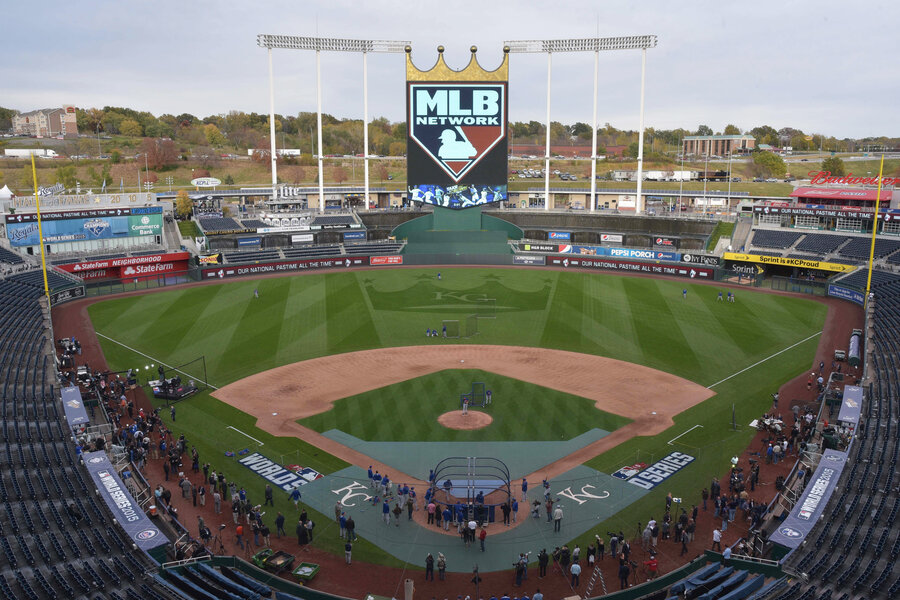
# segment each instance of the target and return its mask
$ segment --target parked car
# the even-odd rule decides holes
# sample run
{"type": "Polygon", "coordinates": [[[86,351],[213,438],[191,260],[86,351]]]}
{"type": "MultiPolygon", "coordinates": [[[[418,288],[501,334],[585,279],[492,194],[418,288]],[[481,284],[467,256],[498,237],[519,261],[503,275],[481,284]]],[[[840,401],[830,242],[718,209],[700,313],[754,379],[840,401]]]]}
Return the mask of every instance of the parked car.
{"type": "Polygon", "coordinates": [[[757,182],[757,183],[766,181],[761,177],[755,177],[753,180],[753,182],[757,182]]]}
{"type": "Polygon", "coordinates": [[[732,182],[737,183],[742,182],[742,178],[738,177],[733,177],[732,180],[732,182]]]}
{"type": "Polygon", "coordinates": [[[765,182],[770,183],[774,183],[779,181],[775,178],[771,177],[765,180],[765,182]]]}

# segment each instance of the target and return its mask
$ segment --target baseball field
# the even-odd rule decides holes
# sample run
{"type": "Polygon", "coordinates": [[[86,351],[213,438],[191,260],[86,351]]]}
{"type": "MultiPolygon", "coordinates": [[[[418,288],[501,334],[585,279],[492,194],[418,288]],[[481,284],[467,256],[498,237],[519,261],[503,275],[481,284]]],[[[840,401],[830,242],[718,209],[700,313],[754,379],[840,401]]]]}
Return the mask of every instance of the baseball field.
{"type": "MultiPolygon", "coordinates": [[[[364,384],[366,367],[354,361],[361,351],[392,348],[424,355],[435,347],[482,345],[543,349],[608,358],[653,369],[709,390],[711,397],[676,414],[662,432],[644,437],[639,433],[582,462],[607,475],[634,462],[650,463],[676,449],[696,457],[692,464],[624,510],[595,525],[596,530],[633,528],[633,521],[646,519],[668,491],[677,496],[694,493],[735,454],[741,452],[755,432],[746,426],[771,404],[770,394],[811,365],[828,309],[817,301],[739,289],[734,304],[718,300],[719,287],[675,281],[565,271],[459,268],[437,268],[351,271],[197,286],[97,302],[88,311],[111,369],[140,368],[157,364],[186,365],[182,378],[203,379],[196,360],[204,356],[209,390],[178,404],[173,430],[184,433],[204,458],[260,498],[265,481],[224,455],[245,448],[286,464],[298,464],[328,475],[350,466],[350,462],[298,436],[278,435],[256,425],[266,409],[257,397],[242,410],[240,399],[224,402],[214,397],[216,390],[279,367],[346,353],[338,379],[364,384]],[[460,321],[461,338],[425,337],[426,328],[441,330],[443,321],[460,321]],[[477,318],[477,334],[463,338],[469,317],[483,312],[489,304],[493,318],[477,318]]],[[[632,417],[588,393],[574,393],[549,379],[508,377],[470,360],[455,368],[395,377],[390,385],[378,385],[299,413],[290,421],[318,433],[337,431],[367,442],[406,442],[567,440],[593,429],[610,433],[635,424],[632,417]],[[493,425],[477,431],[447,430],[435,422],[439,414],[459,408],[459,396],[475,380],[494,390],[493,425]]],[[[626,395],[630,406],[666,406],[668,390],[636,375],[627,380],[601,369],[577,375],[612,397],[626,395]]],[[[282,385],[274,378],[269,386],[258,386],[255,396],[302,405],[315,399],[303,384],[282,385]]],[[[373,544],[360,544],[353,553],[361,560],[391,565],[401,562],[373,544]]],[[[315,544],[339,552],[340,539],[326,535],[315,544]]],[[[581,364],[573,360],[570,374],[561,362],[562,377],[574,377],[581,364]]],[[[276,509],[288,511],[287,494],[276,498],[276,509]]],[[[408,475],[425,480],[427,472],[408,475]]]]}

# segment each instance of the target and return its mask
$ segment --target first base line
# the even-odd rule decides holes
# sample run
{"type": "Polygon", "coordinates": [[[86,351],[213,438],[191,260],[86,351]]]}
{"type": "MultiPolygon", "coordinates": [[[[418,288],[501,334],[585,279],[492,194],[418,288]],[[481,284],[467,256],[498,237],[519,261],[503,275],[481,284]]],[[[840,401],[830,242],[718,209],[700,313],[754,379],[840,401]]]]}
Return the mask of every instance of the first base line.
{"type": "Polygon", "coordinates": [[[707,386],[707,389],[711,389],[759,365],[764,363],[773,358],[822,334],[822,331],[810,335],[810,336],[775,353],[717,382],[707,386]]]}
{"type": "Polygon", "coordinates": [[[232,426],[226,426],[227,429],[231,429],[243,435],[256,442],[256,443],[261,446],[265,444],[264,443],[251,436],[240,430],[232,426]]]}
{"type": "Polygon", "coordinates": [[[691,431],[697,428],[702,428],[703,426],[698,424],[692,427],[684,432],[678,436],[677,436],[668,442],[666,443],[669,445],[673,445],[673,442],[679,438],[685,435],[691,431]]]}

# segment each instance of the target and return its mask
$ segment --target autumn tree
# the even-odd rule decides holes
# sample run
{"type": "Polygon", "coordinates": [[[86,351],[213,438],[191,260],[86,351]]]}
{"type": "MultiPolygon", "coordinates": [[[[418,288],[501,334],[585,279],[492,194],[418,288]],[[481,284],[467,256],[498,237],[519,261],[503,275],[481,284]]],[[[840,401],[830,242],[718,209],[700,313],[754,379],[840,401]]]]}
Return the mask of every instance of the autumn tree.
{"type": "Polygon", "coordinates": [[[70,189],[75,188],[76,182],[76,171],[74,165],[67,165],[56,168],[56,178],[58,182],[63,184],[66,189],[70,189]]]}
{"type": "Polygon", "coordinates": [[[191,217],[193,210],[193,203],[189,196],[188,192],[184,190],[180,190],[176,195],[175,204],[175,208],[176,216],[181,219],[188,219],[191,217]]]}
{"type": "Polygon", "coordinates": [[[177,161],[178,155],[174,142],[170,139],[154,138],[145,138],[141,145],[141,152],[146,154],[148,166],[153,169],[160,169],[173,164],[177,161]]]}
{"type": "Polygon", "coordinates": [[[140,123],[133,119],[124,119],[118,124],[119,131],[122,135],[134,137],[139,137],[143,135],[143,129],[140,123]]]}
{"type": "Polygon", "coordinates": [[[340,184],[348,179],[348,174],[346,168],[342,165],[341,165],[334,168],[332,174],[333,178],[336,182],[340,184]]]}
{"type": "Polygon", "coordinates": [[[380,181],[385,181],[388,176],[388,169],[385,164],[381,163],[376,167],[375,171],[376,175],[380,181]]]}
{"type": "Polygon", "coordinates": [[[226,138],[215,124],[205,124],[203,128],[206,139],[210,146],[216,147],[219,146],[223,146],[226,142],[226,138]]]}
{"type": "Polygon", "coordinates": [[[727,124],[723,132],[726,135],[737,135],[742,134],[740,130],[737,126],[732,124],[727,124]]]}

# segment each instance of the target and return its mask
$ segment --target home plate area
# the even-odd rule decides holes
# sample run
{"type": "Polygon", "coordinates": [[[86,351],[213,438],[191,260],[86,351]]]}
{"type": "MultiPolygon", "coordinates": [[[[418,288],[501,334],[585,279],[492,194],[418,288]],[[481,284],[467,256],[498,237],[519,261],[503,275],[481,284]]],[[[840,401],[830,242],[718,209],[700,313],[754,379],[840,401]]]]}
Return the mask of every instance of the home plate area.
{"type": "MultiPolygon", "coordinates": [[[[478,561],[479,568],[484,572],[508,569],[521,552],[533,552],[535,556],[543,548],[550,550],[578,536],[647,494],[646,490],[585,466],[581,465],[550,481],[550,496],[563,510],[561,531],[556,533],[552,522],[548,522],[544,505],[544,492],[539,479],[533,482],[527,496],[528,507],[521,500],[521,479],[513,482],[511,491],[519,502],[518,526],[510,528],[503,526],[501,511],[495,511],[496,520],[487,525],[486,553],[480,552],[476,543],[468,549],[458,536],[440,533],[432,526],[423,526],[408,520],[404,511],[398,526],[384,522],[381,502],[373,503],[374,495],[364,468],[352,466],[303,485],[301,502],[330,517],[334,512],[335,504],[340,503],[346,515],[354,519],[357,534],[403,561],[441,551],[447,557],[448,571],[470,573],[473,559],[478,561]],[[536,518],[531,509],[535,500],[541,502],[536,518]]],[[[317,524],[316,535],[339,535],[338,525],[330,518],[328,523],[317,524]]],[[[495,493],[499,480],[478,480],[475,492],[495,493]]],[[[462,485],[451,484],[451,492],[466,497],[468,481],[462,485]]],[[[441,485],[436,498],[441,502],[444,491],[441,485]]],[[[420,510],[425,510],[420,496],[420,510]]]]}

